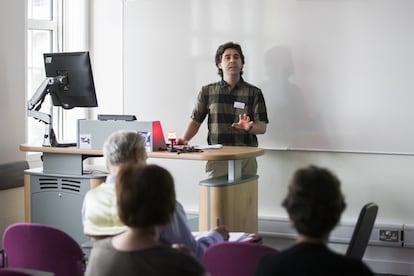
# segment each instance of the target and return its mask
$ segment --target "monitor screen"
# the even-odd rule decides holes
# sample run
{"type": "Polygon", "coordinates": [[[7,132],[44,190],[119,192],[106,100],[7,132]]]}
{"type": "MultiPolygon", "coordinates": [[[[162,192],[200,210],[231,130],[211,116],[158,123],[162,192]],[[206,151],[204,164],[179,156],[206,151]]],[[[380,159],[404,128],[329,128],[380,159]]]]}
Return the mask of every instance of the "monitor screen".
{"type": "Polygon", "coordinates": [[[50,93],[52,100],[52,104],[55,106],[60,106],[67,110],[76,107],[98,107],[97,103],[91,65],[90,61],[89,52],[64,52],[62,53],[45,53],[44,56],[45,69],[47,77],[53,77],[57,79],[53,84],[49,86],[50,93]]]}

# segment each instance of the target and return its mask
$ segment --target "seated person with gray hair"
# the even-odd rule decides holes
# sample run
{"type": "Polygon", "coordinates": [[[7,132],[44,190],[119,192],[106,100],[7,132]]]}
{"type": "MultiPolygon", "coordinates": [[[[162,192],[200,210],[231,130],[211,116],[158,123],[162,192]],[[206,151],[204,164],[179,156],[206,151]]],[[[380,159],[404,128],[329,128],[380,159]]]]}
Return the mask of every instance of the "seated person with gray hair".
{"type": "Polygon", "coordinates": [[[354,259],[335,252],[328,248],[327,244],[330,233],[337,224],[346,205],[341,189],[339,179],[327,169],[314,166],[299,169],[295,172],[288,188],[288,192],[281,205],[286,209],[292,223],[298,234],[296,243],[290,247],[277,253],[271,253],[264,256],[259,262],[256,269],[255,276],[279,275],[290,276],[348,276],[352,275],[365,276],[373,276],[371,270],[360,260],[354,259]]]}
{"type": "Polygon", "coordinates": [[[126,230],[116,236],[96,241],[92,249],[85,275],[90,276],[135,275],[159,275],[206,276],[205,270],[196,258],[186,252],[165,245],[160,242],[160,232],[164,226],[169,223],[173,215],[176,204],[174,183],[173,178],[167,170],[156,165],[125,165],[117,174],[115,187],[117,207],[120,221],[126,225],[126,230]]]}
{"type": "MultiPolygon", "coordinates": [[[[122,130],[112,133],[106,140],[103,147],[103,153],[107,168],[109,172],[105,182],[87,192],[84,199],[82,211],[82,218],[84,234],[97,239],[115,235],[125,231],[128,228],[120,221],[117,211],[115,192],[115,178],[122,166],[134,164],[146,164],[147,155],[145,147],[144,137],[135,132],[126,130],[122,130]]],[[[194,255],[200,258],[210,245],[228,240],[229,232],[225,226],[219,226],[211,231],[206,235],[197,240],[193,236],[189,227],[183,206],[176,200],[176,205],[171,222],[163,228],[160,234],[160,239],[166,244],[182,244],[188,247],[194,255]]]]}

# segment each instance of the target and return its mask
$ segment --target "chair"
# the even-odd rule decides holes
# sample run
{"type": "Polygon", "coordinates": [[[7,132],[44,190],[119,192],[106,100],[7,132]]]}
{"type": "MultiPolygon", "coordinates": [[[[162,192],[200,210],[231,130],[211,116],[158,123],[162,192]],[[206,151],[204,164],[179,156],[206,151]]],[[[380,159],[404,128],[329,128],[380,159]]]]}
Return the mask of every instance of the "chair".
{"type": "Polygon", "coordinates": [[[354,257],[352,258],[362,259],[369,241],[370,236],[375,222],[378,211],[378,205],[375,203],[369,203],[364,205],[360,212],[356,225],[351,238],[350,243],[345,254],[347,256],[354,257]]]}
{"type": "Polygon", "coordinates": [[[0,271],[0,276],[54,276],[55,274],[51,272],[47,272],[38,270],[21,268],[1,268],[0,271]]]}
{"type": "Polygon", "coordinates": [[[74,239],[64,232],[51,226],[35,223],[16,223],[7,227],[3,235],[3,248],[6,267],[13,268],[26,268],[52,272],[57,276],[72,276],[83,275],[86,267],[84,254],[79,244],[74,239]]]}
{"type": "Polygon", "coordinates": [[[215,244],[208,248],[201,259],[202,263],[211,276],[249,276],[254,275],[257,263],[264,254],[277,252],[277,250],[267,246],[259,244],[246,242],[225,242],[221,243],[215,244]]]}
{"type": "Polygon", "coordinates": [[[10,270],[4,269],[0,269],[0,276],[30,276],[32,275],[24,272],[10,270]]]}

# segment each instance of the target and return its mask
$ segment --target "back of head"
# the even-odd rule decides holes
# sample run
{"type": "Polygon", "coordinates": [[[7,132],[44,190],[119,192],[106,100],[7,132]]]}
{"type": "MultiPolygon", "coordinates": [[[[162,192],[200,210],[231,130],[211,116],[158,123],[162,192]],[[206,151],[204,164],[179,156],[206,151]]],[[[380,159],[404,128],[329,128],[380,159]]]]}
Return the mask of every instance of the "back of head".
{"type": "Polygon", "coordinates": [[[300,234],[315,238],[320,238],[328,235],[338,222],[346,205],[340,186],[340,182],[338,178],[327,169],[314,166],[298,169],[294,174],[290,184],[288,193],[282,204],[286,209],[296,229],[300,234]]]}
{"type": "Polygon", "coordinates": [[[147,157],[145,146],[145,141],[144,137],[136,132],[127,130],[120,130],[111,134],[106,140],[103,146],[103,154],[107,165],[116,165],[123,164],[127,162],[132,160],[137,161],[146,161],[147,157]],[[139,154],[138,160],[135,160],[137,157],[137,150],[139,154]]]}
{"type": "Polygon", "coordinates": [[[116,180],[116,192],[118,211],[119,216],[122,222],[129,227],[142,228],[147,228],[156,226],[169,224],[175,209],[175,193],[173,177],[166,169],[156,165],[145,165],[129,166],[124,166],[118,174],[116,180]]]}

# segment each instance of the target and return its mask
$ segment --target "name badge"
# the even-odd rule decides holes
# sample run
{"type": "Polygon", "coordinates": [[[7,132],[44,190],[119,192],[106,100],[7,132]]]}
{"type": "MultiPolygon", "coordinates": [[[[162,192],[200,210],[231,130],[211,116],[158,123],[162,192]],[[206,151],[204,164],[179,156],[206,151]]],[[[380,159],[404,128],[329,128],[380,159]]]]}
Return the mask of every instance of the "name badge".
{"type": "Polygon", "coordinates": [[[233,108],[234,106],[234,108],[243,109],[245,108],[245,103],[241,102],[239,102],[235,101],[234,104],[233,108]]]}

